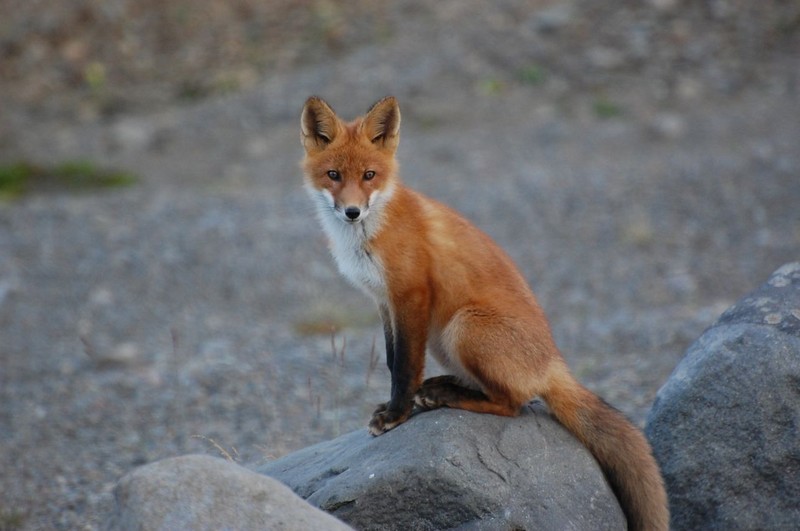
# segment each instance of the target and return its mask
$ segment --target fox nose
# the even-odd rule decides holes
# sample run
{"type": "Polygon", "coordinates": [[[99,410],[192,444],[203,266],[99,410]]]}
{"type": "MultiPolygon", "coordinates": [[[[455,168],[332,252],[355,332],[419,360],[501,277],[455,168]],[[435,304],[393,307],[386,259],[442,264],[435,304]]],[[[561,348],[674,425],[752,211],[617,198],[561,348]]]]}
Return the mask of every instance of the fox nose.
{"type": "Polygon", "coordinates": [[[356,220],[360,215],[360,210],[358,207],[354,206],[350,206],[345,208],[345,213],[346,217],[350,220],[356,220]]]}

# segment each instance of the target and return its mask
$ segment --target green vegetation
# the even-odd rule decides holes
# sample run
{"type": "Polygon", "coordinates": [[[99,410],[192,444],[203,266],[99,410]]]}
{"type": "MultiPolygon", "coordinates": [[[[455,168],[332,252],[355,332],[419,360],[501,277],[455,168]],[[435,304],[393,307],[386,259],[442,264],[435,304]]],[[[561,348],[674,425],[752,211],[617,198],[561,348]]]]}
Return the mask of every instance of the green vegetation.
{"type": "Polygon", "coordinates": [[[133,174],[115,169],[102,168],[87,160],[73,160],[50,166],[39,165],[24,161],[10,164],[0,165],[0,199],[11,200],[28,194],[40,192],[84,192],[102,189],[108,189],[124,187],[134,184],[137,180],[133,174]]]}
{"type": "Polygon", "coordinates": [[[655,233],[649,218],[644,214],[638,214],[631,221],[623,226],[622,231],[622,241],[629,244],[639,246],[645,246],[651,244],[655,239],[655,233]]]}
{"type": "Polygon", "coordinates": [[[219,452],[220,456],[224,458],[227,462],[235,463],[240,461],[240,457],[238,452],[235,447],[231,447],[231,451],[226,450],[223,446],[218,443],[212,438],[201,435],[192,435],[191,438],[203,440],[213,447],[219,452]]]}
{"type": "Polygon", "coordinates": [[[24,193],[28,181],[32,173],[32,167],[24,163],[17,163],[0,167],[0,197],[5,198],[14,198],[24,193]]]}
{"type": "Polygon", "coordinates": [[[86,66],[83,71],[84,81],[94,95],[97,96],[104,94],[107,89],[107,79],[106,68],[101,62],[93,61],[86,66]]]}
{"type": "Polygon", "coordinates": [[[621,106],[614,102],[603,97],[594,100],[593,107],[592,105],[595,116],[601,119],[608,119],[618,117],[623,114],[623,110],[621,106]]]}
{"type": "Polygon", "coordinates": [[[14,531],[22,528],[27,516],[26,514],[18,510],[11,510],[3,508],[0,508],[0,531],[14,531]]]}
{"type": "Polygon", "coordinates": [[[496,95],[501,93],[505,90],[505,85],[503,81],[497,78],[489,77],[491,78],[485,78],[480,81],[479,86],[482,93],[488,95],[496,95]]]}
{"type": "Polygon", "coordinates": [[[377,317],[374,312],[353,312],[349,313],[341,312],[331,312],[324,314],[313,312],[303,318],[295,322],[293,327],[296,334],[303,336],[322,335],[347,328],[372,326],[378,322],[377,317]]]}
{"type": "Polygon", "coordinates": [[[523,84],[532,85],[538,85],[544,82],[546,78],[546,72],[540,65],[533,64],[521,69],[518,74],[519,79],[523,84]]]}

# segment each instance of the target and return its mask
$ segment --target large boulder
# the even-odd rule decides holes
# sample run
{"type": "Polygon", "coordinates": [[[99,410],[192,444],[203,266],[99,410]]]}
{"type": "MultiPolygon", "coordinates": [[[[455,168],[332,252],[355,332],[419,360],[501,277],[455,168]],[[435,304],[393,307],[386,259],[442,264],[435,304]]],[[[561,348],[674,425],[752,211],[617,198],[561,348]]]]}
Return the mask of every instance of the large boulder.
{"type": "Polygon", "coordinates": [[[646,432],[662,469],[670,499],[673,528],[677,530],[712,529],[796,529],[800,523],[800,263],[792,263],[778,269],[766,283],[731,307],[690,348],[667,382],[659,392],[648,419],[646,432]]]}
{"type": "Polygon", "coordinates": [[[565,529],[576,530],[625,529],[625,518],[601,471],[589,452],[540,406],[531,406],[517,419],[475,414],[459,410],[443,409],[418,414],[392,431],[373,439],[365,429],[299,451],[257,468],[260,472],[279,479],[312,504],[327,511],[358,529],[432,530],[437,529],[565,529]]]}
{"type": "Polygon", "coordinates": [[[222,459],[205,456],[184,456],[164,460],[141,467],[123,477],[115,489],[116,509],[108,526],[112,531],[199,530],[270,530],[305,531],[314,529],[335,531],[352,529],[339,521],[305,502],[279,482],[222,459]]]}

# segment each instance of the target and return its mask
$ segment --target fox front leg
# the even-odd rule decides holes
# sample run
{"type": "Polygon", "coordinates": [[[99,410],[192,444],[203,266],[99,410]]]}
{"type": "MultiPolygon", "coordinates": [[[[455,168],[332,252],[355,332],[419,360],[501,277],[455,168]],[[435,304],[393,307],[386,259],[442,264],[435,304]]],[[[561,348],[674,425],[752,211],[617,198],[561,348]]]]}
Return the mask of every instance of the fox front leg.
{"type": "MultiPolygon", "coordinates": [[[[380,305],[380,314],[383,326],[385,344],[386,360],[387,366],[391,374],[393,373],[394,359],[394,338],[393,327],[390,310],[386,305],[380,305]]],[[[373,413],[373,418],[386,411],[390,402],[383,402],[377,406],[373,413]]],[[[370,430],[373,435],[381,434],[373,432],[371,422],[370,430]]]]}
{"type": "Polygon", "coordinates": [[[387,308],[382,308],[381,313],[384,320],[384,331],[386,343],[387,364],[391,373],[391,396],[389,401],[381,405],[374,411],[369,426],[370,433],[375,436],[386,433],[409,418],[413,405],[413,398],[421,382],[424,368],[424,361],[427,325],[420,318],[420,313],[408,311],[396,311],[393,317],[387,308]]]}

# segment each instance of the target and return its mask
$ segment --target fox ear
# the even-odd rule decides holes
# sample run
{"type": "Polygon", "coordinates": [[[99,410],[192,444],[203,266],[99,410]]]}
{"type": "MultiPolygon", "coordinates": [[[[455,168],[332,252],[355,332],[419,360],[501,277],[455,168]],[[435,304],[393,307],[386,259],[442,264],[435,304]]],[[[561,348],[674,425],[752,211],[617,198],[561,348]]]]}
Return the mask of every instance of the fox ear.
{"type": "Polygon", "coordinates": [[[307,153],[319,151],[323,150],[331,142],[332,142],[338,133],[339,125],[339,121],[334,111],[325,101],[318,97],[312,96],[306,102],[303,109],[301,117],[301,139],[307,153]]]}
{"type": "Polygon", "coordinates": [[[399,142],[399,133],[401,117],[398,103],[394,97],[389,96],[374,104],[363,119],[361,127],[363,131],[372,143],[394,152],[399,142]]]}

